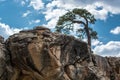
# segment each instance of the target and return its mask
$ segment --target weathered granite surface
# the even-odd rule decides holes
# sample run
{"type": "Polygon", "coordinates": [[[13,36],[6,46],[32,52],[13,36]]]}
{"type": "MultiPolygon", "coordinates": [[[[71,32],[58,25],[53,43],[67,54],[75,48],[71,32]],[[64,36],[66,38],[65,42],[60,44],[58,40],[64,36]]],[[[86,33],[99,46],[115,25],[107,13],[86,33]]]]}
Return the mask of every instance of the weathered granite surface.
{"type": "Polygon", "coordinates": [[[61,34],[57,33],[52,33],[48,28],[42,27],[36,27],[35,29],[31,30],[22,31],[18,33],[11,36],[4,42],[4,38],[0,37],[0,80],[120,80],[120,58],[112,57],[103,57],[90,53],[88,47],[86,43],[75,38],[74,37],[61,34]]]}

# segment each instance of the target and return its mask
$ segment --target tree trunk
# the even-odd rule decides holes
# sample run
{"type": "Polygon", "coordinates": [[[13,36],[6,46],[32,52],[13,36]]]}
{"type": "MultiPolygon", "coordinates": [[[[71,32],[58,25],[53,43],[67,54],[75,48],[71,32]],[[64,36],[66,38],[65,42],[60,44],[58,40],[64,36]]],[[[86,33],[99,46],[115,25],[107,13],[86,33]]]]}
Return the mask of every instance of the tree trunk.
{"type": "Polygon", "coordinates": [[[81,21],[73,21],[75,20],[71,21],[74,23],[83,24],[85,28],[85,31],[87,36],[87,40],[88,46],[90,50],[91,53],[91,38],[88,26],[88,21],[85,17],[84,19],[86,20],[86,23],[85,23],[81,21]]]}
{"type": "Polygon", "coordinates": [[[90,33],[88,28],[88,24],[87,26],[86,24],[85,29],[87,37],[87,40],[88,46],[90,49],[91,52],[91,38],[90,33]]]}
{"type": "Polygon", "coordinates": [[[88,49],[89,49],[88,52],[90,53],[89,56],[91,62],[92,60],[92,58],[90,54],[91,54],[92,50],[91,49],[91,38],[90,34],[87,23],[85,26],[85,29],[87,37],[88,49]]]}

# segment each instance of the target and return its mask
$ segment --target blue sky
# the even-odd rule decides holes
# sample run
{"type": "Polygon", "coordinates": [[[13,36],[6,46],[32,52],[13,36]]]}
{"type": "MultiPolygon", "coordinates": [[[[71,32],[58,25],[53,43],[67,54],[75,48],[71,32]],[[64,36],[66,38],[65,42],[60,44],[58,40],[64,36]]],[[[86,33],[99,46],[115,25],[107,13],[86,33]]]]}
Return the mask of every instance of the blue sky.
{"type": "MultiPolygon", "coordinates": [[[[97,40],[92,40],[93,51],[97,54],[104,56],[120,56],[120,9],[120,0],[97,0],[0,0],[0,35],[1,35],[6,38],[11,35],[20,31],[20,30],[27,29],[31,29],[35,26],[41,25],[51,28],[49,29],[54,29],[54,28],[59,17],[67,12],[67,10],[71,10],[74,8],[84,8],[86,9],[94,15],[97,20],[95,24],[90,26],[98,32],[99,39],[97,40]]],[[[79,27],[77,24],[76,27],[79,27]]]]}

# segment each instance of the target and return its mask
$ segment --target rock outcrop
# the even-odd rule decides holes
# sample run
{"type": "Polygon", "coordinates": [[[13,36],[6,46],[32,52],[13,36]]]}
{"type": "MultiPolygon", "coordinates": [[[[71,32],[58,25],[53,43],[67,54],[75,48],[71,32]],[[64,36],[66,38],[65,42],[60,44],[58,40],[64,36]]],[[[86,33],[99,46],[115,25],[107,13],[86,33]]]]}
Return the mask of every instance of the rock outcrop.
{"type": "Polygon", "coordinates": [[[0,37],[0,80],[7,80],[7,76],[9,75],[6,75],[10,72],[7,72],[7,61],[9,54],[7,57],[7,51],[5,47],[4,40],[4,39],[1,35],[0,37]]]}
{"type": "Polygon", "coordinates": [[[5,64],[5,56],[4,49],[5,49],[3,44],[2,43],[3,40],[1,39],[3,39],[0,35],[0,79],[2,80],[4,78],[4,74],[5,70],[4,72],[5,68],[4,70],[5,64]]]}
{"type": "Polygon", "coordinates": [[[86,43],[75,38],[74,37],[61,34],[57,33],[52,33],[48,28],[42,27],[36,27],[35,29],[31,30],[20,31],[20,32],[9,37],[4,43],[2,39],[0,41],[0,80],[119,80],[120,78],[120,58],[107,57],[103,57],[91,54],[86,43]]]}

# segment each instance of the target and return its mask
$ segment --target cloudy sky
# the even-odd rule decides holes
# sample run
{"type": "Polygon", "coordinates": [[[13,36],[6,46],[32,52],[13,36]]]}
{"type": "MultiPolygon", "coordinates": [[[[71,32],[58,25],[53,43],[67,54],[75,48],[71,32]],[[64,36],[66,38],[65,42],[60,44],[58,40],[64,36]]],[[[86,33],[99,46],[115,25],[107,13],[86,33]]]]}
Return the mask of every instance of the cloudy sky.
{"type": "Polygon", "coordinates": [[[4,36],[6,38],[10,35],[11,35],[20,31],[20,30],[27,29],[31,29],[35,26],[39,25],[43,25],[48,27],[53,30],[59,17],[60,16],[64,14],[69,10],[71,10],[74,8],[82,8],[86,9],[94,15],[97,20],[95,24],[90,26],[99,33],[98,34],[99,39],[97,40],[92,40],[92,44],[94,52],[95,53],[104,56],[120,56],[120,0],[0,0],[0,35],[4,36]]]}

